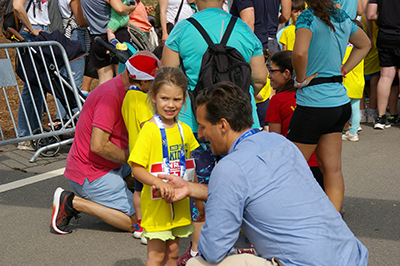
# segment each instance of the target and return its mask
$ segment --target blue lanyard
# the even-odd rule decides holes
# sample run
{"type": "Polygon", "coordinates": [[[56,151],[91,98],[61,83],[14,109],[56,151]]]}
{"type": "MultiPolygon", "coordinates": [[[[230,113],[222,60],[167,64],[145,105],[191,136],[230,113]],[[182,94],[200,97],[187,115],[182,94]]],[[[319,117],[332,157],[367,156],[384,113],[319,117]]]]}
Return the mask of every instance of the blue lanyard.
{"type": "Polygon", "coordinates": [[[144,91],[140,91],[142,90],[137,87],[138,86],[133,85],[130,85],[129,90],[134,90],[142,92],[144,91]]]}
{"type": "Polygon", "coordinates": [[[241,135],[235,144],[234,149],[233,147],[233,151],[239,143],[246,138],[250,136],[259,132],[259,130],[257,129],[251,129],[247,131],[241,135]]]}
{"type": "MultiPolygon", "coordinates": [[[[170,173],[170,166],[169,161],[168,146],[165,128],[161,119],[159,115],[155,114],[154,116],[155,122],[158,127],[160,130],[162,139],[163,157],[163,169],[165,174],[169,175],[170,173]]],[[[184,148],[184,143],[183,130],[181,125],[179,121],[177,121],[177,123],[180,133],[182,141],[182,143],[179,155],[180,172],[180,176],[183,177],[186,170],[186,162],[184,148]]]]}

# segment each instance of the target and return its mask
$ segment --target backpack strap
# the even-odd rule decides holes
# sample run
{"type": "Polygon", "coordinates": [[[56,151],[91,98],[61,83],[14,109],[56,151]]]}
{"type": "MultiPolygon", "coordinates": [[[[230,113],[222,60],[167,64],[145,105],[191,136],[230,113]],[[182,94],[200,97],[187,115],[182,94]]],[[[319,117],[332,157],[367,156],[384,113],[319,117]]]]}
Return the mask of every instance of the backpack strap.
{"type": "Polygon", "coordinates": [[[235,24],[238,18],[239,17],[233,16],[232,16],[225,32],[222,39],[221,44],[226,45],[229,38],[231,34],[235,24]]]}
{"type": "Polygon", "coordinates": [[[207,42],[208,46],[214,46],[214,44],[213,42],[205,30],[197,20],[191,17],[187,19],[190,23],[192,23],[194,27],[198,30],[205,40],[207,42]]]}
{"type": "MultiPolygon", "coordinates": [[[[213,46],[214,44],[209,36],[205,30],[197,20],[192,17],[191,17],[187,19],[190,23],[192,23],[201,34],[206,41],[209,46],[213,46]]],[[[236,16],[232,16],[226,29],[222,39],[221,44],[226,45],[229,38],[231,34],[235,24],[238,18],[236,16]]]]}
{"type": "Polygon", "coordinates": [[[174,21],[174,26],[176,24],[179,18],[179,14],[180,15],[184,0],[181,1],[181,2],[175,18],[174,21]]]}

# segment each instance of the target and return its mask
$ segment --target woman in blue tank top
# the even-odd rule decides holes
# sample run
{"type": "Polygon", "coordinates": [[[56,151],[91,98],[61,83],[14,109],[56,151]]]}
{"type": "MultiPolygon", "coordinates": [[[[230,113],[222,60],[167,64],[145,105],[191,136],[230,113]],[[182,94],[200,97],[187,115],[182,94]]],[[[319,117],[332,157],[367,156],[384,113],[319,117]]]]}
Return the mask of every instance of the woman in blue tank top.
{"type": "Polygon", "coordinates": [[[342,82],[346,75],[350,71],[363,59],[370,49],[370,43],[366,35],[348,16],[345,12],[335,7],[333,0],[307,0],[308,9],[299,16],[296,25],[296,36],[293,54],[293,64],[295,72],[296,101],[297,105],[290,124],[287,137],[296,144],[307,160],[315,150],[324,179],[325,192],[339,212],[340,210],[344,194],[344,183],[341,168],[341,157],[342,141],[341,136],[343,127],[350,117],[351,113],[350,101],[342,82]],[[349,39],[355,48],[345,65],[341,65],[349,39]]]}

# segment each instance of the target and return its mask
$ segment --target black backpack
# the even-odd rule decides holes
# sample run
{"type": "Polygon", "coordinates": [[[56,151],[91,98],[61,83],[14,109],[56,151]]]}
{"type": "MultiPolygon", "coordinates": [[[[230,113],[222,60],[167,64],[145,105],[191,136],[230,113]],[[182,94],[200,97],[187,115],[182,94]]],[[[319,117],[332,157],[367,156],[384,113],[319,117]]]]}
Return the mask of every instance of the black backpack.
{"type": "Polygon", "coordinates": [[[240,52],[234,48],[226,45],[231,33],[238,18],[233,16],[232,16],[230,21],[224,34],[221,43],[217,44],[213,43],[209,36],[199,22],[192,17],[187,19],[191,23],[192,23],[201,34],[209,46],[203,56],[198,81],[194,90],[188,92],[191,100],[191,104],[194,115],[196,115],[196,111],[195,104],[197,95],[205,88],[209,87],[219,82],[231,82],[241,88],[248,95],[250,101],[250,94],[249,89],[251,82],[251,67],[245,60],[240,52]]]}

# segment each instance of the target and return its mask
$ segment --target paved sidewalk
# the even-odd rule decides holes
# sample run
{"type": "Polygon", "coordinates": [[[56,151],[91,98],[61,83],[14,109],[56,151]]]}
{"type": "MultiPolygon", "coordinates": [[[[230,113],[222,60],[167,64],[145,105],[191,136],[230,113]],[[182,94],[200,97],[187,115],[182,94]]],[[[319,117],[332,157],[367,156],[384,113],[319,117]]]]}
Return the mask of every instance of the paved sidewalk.
{"type": "MultiPolygon", "coordinates": [[[[0,193],[0,265],[115,265],[119,266],[126,265],[143,266],[146,261],[146,246],[141,245],[139,240],[134,239],[130,234],[111,227],[96,218],[86,215],[82,215],[73,233],[68,235],[59,235],[51,234],[49,229],[52,210],[52,198],[54,190],[59,186],[67,189],[71,189],[65,177],[59,175],[52,178],[0,193]]],[[[374,131],[371,124],[364,124],[359,143],[343,142],[343,170],[346,186],[344,205],[346,211],[345,220],[354,233],[370,251],[369,265],[399,265],[400,255],[400,127],[396,126],[383,131],[374,131]]],[[[47,158],[39,157],[36,163],[28,163],[33,152],[17,151],[14,146],[0,147],[0,187],[14,181],[21,180],[65,167],[65,160],[69,147],[63,147],[57,157],[47,158]]],[[[190,239],[182,239],[180,246],[180,254],[186,252],[190,239]]]]}

